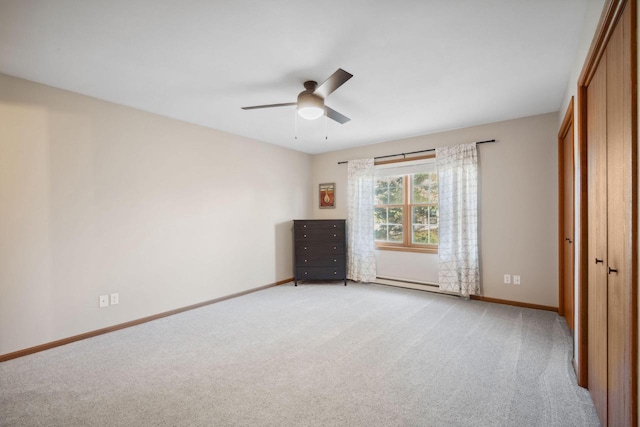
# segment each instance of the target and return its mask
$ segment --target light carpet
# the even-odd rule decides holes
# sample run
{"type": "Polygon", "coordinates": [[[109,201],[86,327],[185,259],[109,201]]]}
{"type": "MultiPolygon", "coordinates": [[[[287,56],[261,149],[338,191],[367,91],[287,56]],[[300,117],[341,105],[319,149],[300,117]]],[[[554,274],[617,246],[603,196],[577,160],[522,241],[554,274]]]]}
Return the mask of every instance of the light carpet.
{"type": "Polygon", "coordinates": [[[555,313],[500,305],[406,289],[349,283],[348,287],[334,284],[284,285],[0,364],[0,426],[575,426],[598,426],[599,422],[587,390],[578,387],[570,363],[571,337],[563,319],[555,313]]]}

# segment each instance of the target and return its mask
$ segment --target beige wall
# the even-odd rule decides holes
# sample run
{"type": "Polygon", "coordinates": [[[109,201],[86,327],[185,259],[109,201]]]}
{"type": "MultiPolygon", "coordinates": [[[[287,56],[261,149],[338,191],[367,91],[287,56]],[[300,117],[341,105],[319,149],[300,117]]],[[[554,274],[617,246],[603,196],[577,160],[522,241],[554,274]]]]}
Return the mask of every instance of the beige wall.
{"type": "Polygon", "coordinates": [[[308,155],[6,76],[0,74],[0,355],[29,347],[268,284],[292,277],[290,219],[309,215],[311,202],[309,171],[312,157],[308,155]],[[121,304],[98,309],[98,295],[119,292],[121,304]]]}
{"type": "MultiPolygon", "coordinates": [[[[483,296],[557,307],[558,303],[557,252],[557,113],[541,115],[367,146],[358,148],[315,155],[312,164],[312,184],[316,194],[318,183],[336,182],[336,209],[319,209],[316,205],[318,196],[314,194],[313,218],[346,218],[347,165],[337,165],[338,161],[378,156],[491,139],[497,139],[496,143],[479,145],[480,179],[479,218],[481,277],[481,285],[483,296]],[[503,274],[519,274],[523,278],[520,286],[503,284],[503,274]]],[[[379,259],[384,256],[383,265],[393,264],[414,280],[431,281],[437,276],[435,256],[427,254],[406,254],[400,259],[397,253],[389,255],[387,251],[377,251],[379,259]],[[394,256],[393,262],[388,262],[390,256],[394,256]]],[[[378,270],[378,275],[385,275],[385,271],[378,270]]]]}

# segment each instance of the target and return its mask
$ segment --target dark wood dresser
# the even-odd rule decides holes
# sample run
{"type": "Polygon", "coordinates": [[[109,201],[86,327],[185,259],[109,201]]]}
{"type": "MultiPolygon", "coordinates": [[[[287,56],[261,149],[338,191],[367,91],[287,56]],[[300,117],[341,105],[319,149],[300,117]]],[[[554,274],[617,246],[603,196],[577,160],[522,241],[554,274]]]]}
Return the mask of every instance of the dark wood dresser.
{"type": "Polygon", "coordinates": [[[345,220],[294,220],[294,282],[296,287],[299,280],[344,280],[345,287],[347,283],[346,272],[346,237],[345,220]]]}

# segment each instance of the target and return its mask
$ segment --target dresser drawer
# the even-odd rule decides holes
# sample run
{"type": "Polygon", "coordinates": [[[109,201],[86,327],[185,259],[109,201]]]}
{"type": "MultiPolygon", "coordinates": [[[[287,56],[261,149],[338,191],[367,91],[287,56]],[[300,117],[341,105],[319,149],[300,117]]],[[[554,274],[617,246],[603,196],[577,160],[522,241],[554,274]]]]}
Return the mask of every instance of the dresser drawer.
{"type": "Polygon", "coordinates": [[[330,230],[337,231],[341,230],[344,231],[345,224],[345,220],[307,220],[303,221],[297,220],[294,223],[294,228],[296,232],[301,231],[330,230]]]}
{"type": "Polygon", "coordinates": [[[337,242],[299,242],[295,249],[296,255],[305,256],[309,256],[317,254],[336,255],[341,255],[345,253],[344,242],[341,241],[337,242]]]}
{"type": "Polygon", "coordinates": [[[315,279],[325,279],[329,280],[334,279],[338,280],[346,278],[346,270],[344,266],[340,267],[296,267],[296,280],[315,279]]]}
{"type": "Polygon", "coordinates": [[[343,254],[335,255],[318,253],[316,254],[302,254],[296,253],[296,260],[295,262],[297,266],[345,266],[345,258],[343,254]]]}
{"type": "Polygon", "coordinates": [[[296,241],[325,242],[332,241],[339,242],[343,242],[345,237],[344,230],[327,230],[319,229],[317,230],[305,230],[301,231],[297,230],[296,229],[295,236],[296,241]]]}

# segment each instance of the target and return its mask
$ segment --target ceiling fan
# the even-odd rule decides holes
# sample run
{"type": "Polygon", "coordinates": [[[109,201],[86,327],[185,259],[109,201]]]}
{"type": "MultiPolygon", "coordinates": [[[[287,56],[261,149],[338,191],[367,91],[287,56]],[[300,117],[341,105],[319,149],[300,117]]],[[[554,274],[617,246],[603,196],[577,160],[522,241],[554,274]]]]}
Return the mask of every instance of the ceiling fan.
{"type": "Polygon", "coordinates": [[[348,122],[349,118],[327,106],[324,103],[325,98],[350,79],[353,75],[341,69],[337,69],[328,79],[318,86],[317,82],[313,81],[306,81],[304,84],[305,90],[300,93],[297,98],[297,102],[275,104],[241,107],[244,110],[292,106],[296,106],[299,115],[305,119],[314,120],[323,115],[341,124],[348,122]]]}

